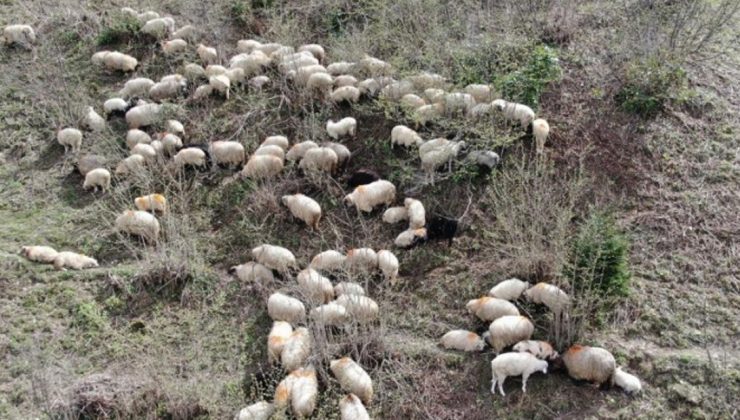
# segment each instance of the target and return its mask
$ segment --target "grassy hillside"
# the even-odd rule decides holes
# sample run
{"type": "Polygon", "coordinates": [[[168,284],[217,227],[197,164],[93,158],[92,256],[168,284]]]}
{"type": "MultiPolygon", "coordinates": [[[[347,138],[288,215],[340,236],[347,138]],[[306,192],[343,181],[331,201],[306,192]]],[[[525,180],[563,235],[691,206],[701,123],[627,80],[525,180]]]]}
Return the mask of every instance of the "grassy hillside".
{"type": "MultiPolygon", "coordinates": [[[[59,128],[78,125],[87,106],[101,107],[132,76],[158,79],[198,60],[193,48],[179,58],[164,57],[157,42],[141,35],[113,2],[1,0],[0,26],[23,22],[34,26],[39,41],[33,50],[0,47],[0,359],[0,418],[229,418],[254,400],[269,399],[284,373],[267,362],[266,338],[271,325],[264,302],[274,290],[297,291],[292,277],[270,284],[245,284],[227,273],[230,266],[249,261],[252,248],[265,242],[289,248],[304,268],[320,250],[365,247],[393,249],[401,262],[400,281],[393,286],[377,277],[358,277],[382,309],[379,322],[343,332],[320,331],[312,360],[319,366],[320,396],[316,418],[338,418],[339,385],[326,370],[326,360],[347,354],[361,361],[375,382],[376,401],[368,407],[373,418],[455,419],[516,418],[736,418],[740,381],[739,325],[740,151],[740,65],[738,9],[734,2],[487,1],[385,0],[367,1],[313,0],[308,2],[221,0],[206,3],[181,0],[138,2],[130,7],[172,16],[179,27],[189,23],[201,29],[203,43],[217,47],[224,63],[236,52],[236,40],[253,38],[296,46],[314,41],[326,47],[329,62],[359,60],[367,53],[392,63],[397,80],[425,70],[445,75],[452,91],[471,83],[491,83],[502,97],[529,105],[552,126],[544,158],[537,160],[531,136],[496,115],[483,119],[443,118],[419,130],[423,138],[465,139],[470,150],[497,150],[503,162],[491,175],[482,175],[464,158],[426,185],[417,152],[390,148],[390,131],[395,124],[414,124],[409,111],[384,98],[337,106],[315,100],[272,72],[273,83],[263,91],[237,87],[228,101],[216,96],[198,104],[179,98],[166,111],[185,124],[187,144],[236,139],[251,153],[267,135],[284,134],[292,141],[326,141],[325,121],[351,115],[359,121],[357,137],[343,142],[354,154],[343,175],[307,176],[290,166],[277,179],[261,182],[240,179],[224,169],[178,174],[156,165],[136,178],[115,180],[109,193],[86,192],[74,167],[78,155],[65,153],[54,137],[59,128]],[[549,314],[539,305],[520,301],[521,310],[534,320],[537,339],[556,341],[559,351],[575,342],[608,348],[622,366],[642,379],[645,390],[638,397],[573,381],[560,369],[531,377],[524,395],[517,379],[508,379],[506,398],[489,394],[491,349],[469,355],[443,350],[437,341],[449,329],[487,330],[487,325],[468,314],[464,305],[507,277],[557,283],[576,299],[569,323],[556,337],[549,314]],[[463,228],[453,245],[431,242],[407,251],[391,248],[402,228],[381,223],[379,210],[366,216],[342,205],[347,174],[362,167],[374,169],[397,186],[399,197],[421,198],[428,213],[463,218],[463,228]],[[172,211],[161,219],[165,238],[153,247],[114,232],[113,221],[137,196],[156,191],[167,195],[172,211]],[[17,250],[35,243],[97,257],[101,267],[82,271],[60,271],[22,259],[17,250]],[[300,191],[318,200],[325,214],[315,233],[294,219],[280,201],[280,196],[300,191]],[[120,50],[140,59],[133,76],[105,72],[91,66],[90,55],[102,49],[120,50]]],[[[102,134],[85,133],[81,154],[103,154],[110,170],[127,155],[124,120],[112,119],[102,134]]]]}

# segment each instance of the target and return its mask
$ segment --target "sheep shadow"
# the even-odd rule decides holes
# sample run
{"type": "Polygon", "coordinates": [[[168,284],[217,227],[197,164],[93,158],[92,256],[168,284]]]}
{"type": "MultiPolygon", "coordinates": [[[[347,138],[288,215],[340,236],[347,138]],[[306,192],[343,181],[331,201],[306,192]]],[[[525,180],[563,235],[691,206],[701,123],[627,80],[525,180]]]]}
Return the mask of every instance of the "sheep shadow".
{"type": "Polygon", "coordinates": [[[77,156],[73,154],[68,156],[65,154],[64,147],[54,142],[55,143],[50,143],[43,149],[34,163],[35,168],[46,171],[51,169],[61,161],[73,160],[77,156]]]}
{"type": "Polygon", "coordinates": [[[60,197],[62,202],[69,207],[77,209],[83,209],[94,203],[97,199],[107,193],[99,192],[85,191],[82,187],[85,178],[77,171],[73,170],[61,179],[61,186],[60,197]]]}

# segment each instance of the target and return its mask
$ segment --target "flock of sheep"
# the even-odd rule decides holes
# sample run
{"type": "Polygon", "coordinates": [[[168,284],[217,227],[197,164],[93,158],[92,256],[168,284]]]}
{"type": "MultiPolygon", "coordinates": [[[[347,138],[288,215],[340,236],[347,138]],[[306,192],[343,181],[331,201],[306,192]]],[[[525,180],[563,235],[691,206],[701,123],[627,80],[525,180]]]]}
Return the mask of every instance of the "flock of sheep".
{"type": "MultiPolygon", "coordinates": [[[[210,164],[240,169],[240,177],[263,179],[275,177],[290,163],[307,172],[334,174],[351,158],[352,153],[340,140],[357,135],[357,121],[350,117],[326,123],[326,134],[333,140],[319,144],[309,140],[293,144],[283,135],[268,136],[250,156],[238,141],[213,141],[208,146],[183,144],[186,133],[184,124],[172,119],[163,122],[163,101],[173,101],[185,93],[189,83],[203,81],[191,94],[187,101],[198,101],[217,92],[228,100],[234,87],[246,84],[250,89],[261,90],[273,81],[266,73],[271,68],[302,91],[322,101],[356,103],[362,98],[382,97],[408,109],[418,127],[443,115],[482,118],[496,110],[525,129],[531,125],[538,153],[542,153],[550,129],[528,106],[494,98],[489,85],[472,84],[459,92],[447,92],[444,77],[425,72],[399,80],[392,79],[390,64],[367,55],[356,63],[337,62],[324,66],[326,55],[321,45],[309,44],[298,48],[253,40],[241,40],[227,67],[221,65],[217,49],[200,44],[194,50],[204,66],[194,63],[184,65],[183,72],[162,77],[158,82],[141,76],[126,81],[118,95],[103,102],[104,115],[124,114],[129,127],[124,140],[131,154],[116,165],[115,176],[123,178],[141,171],[145,165],[165,164],[177,171],[189,167],[203,168],[210,164]],[[152,137],[144,129],[159,126],[165,129],[152,137]]],[[[269,361],[279,362],[288,374],[278,385],[272,402],[260,401],[241,410],[237,419],[266,419],[290,406],[295,416],[308,416],[315,411],[319,387],[312,352],[312,333],[306,326],[341,327],[353,323],[365,325],[378,318],[379,307],[359,283],[344,281],[334,285],[328,275],[378,272],[393,285],[398,279],[399,259],[391,251],[360,248],[343,253],[335,250],[322,251],[295,277],[301,300],[277,290],[271,294],[266,305],[273,324],[267,339],[269,361]]],[[[562,315],[571,301],[557,286],[541,283],[531,288],[524,281],[509,279],[495,286],[488,295],[468,302],[467,309],[480,319],[491,323],[484,337],[465,330],[450,331],[441,338],[442,347],[464,351],[482,351],[488,342],[498,355],[491,363],[493,394],[497,384],[502,395],[505,377],[522,375],[524,392],[528,376],[537,371],[547,373],[548,361],[559,357],[548,342],[530,340],[535,327],[513,304],[523,293],[530,301],[544,304],[557,315],[562,315]],[[514,352],[500,353],[512,345],[514,352]]],[[[345,203],[364,213],[385,206],[381,221],[392,224],[408,221],[408,226],[393,242],[399,248],[407,248],[427,239],[452,239],[457,229],[456,221],[437,217],[428,220],[422,202],[407,196],[402,206],[390,207],[396,200],[396,187],[371,170],[359,170],[350,177],[351,192],[344,197],[345,203]]],[[[640,390],[640,380],[618,369],[610,352],[596,347],[573,346],[561,357],[572,377],[602,383],[610,379],[629,392],[640,390]]],[[[339,403],[342,419],[369,419],[365,405],[373,401],[372,379],[358,362],[345,357],[329,361],[329,368],[347,394],[339,403]]],[[[436,170],[455,161],[466,142],[437,138],[424,141],[416,130],[399,124],[389,132],[391,145],[417,149],[425,177],[433,183],[436,170]]],[[[285,280],[299,266],[291,250],[265,243],[251,250],[254,261],[233,267],[231,271],[242,281],[270,285],[276,284],[275,271],[285,280]]],[[[134,199],[135,210],[124,210],[114,222],[117,230],[156,244],[161,233],[157,215],[167,212],[167,199],[154,192],[134,199]]],[[[174,19],[123,7],[122,13],[141,21],[141,32],[161,41],[162,51],[167,57],[185,53],[201,33],[190,24],[175,31],[174,19]]],[[[41,246],[24,246],[20,252],[29,260],[53,264],[57,269],[98,267],[94,258],[41,246]]],[[[281,196],[291,215],[317,230],[323,213],[319,202],[301,193],[281,196]]],[[[83,189],[109,190],[112,176],[93,155],[79,158],[77,168],[84,176],[83,189]]],[[[118,51],[99,51],[92,55],[92,62],[110,71],[131,72],[138,67],[138,59],[118,51]]],[[[2,42],[30,48],[37,41],[33,29],[25,24],[4,27],[2,42]]],[[[80,128],[69,127],[58,130],[56,139],[66,151],[80,152],[84,136],[80,128]]],[[[106,119],[88,106],[81,128],[98,132],[107,129],[106,119]]],[[[491,169],[500,159],[493,151],[476,151],[469,155],[473,162],[491,169]]]]}

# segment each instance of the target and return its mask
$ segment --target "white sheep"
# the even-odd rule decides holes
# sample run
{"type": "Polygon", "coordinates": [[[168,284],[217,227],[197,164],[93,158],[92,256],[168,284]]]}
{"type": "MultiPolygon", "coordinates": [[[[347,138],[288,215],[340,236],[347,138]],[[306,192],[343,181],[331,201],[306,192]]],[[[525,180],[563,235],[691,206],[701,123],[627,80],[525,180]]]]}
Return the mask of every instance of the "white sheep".
{"type": "Polygon", "coordinates": [[[276,412],[276,414],[284,416],[284,411],[286,410],[289,403],[292,392],[292,388],[295,381],[295,375],[290,374],[280,381],[275,389],[273,400],[273,404],[276,412]]]}
{"type": "Polygon", "coordinates": [[[116,230],[120,232],[124,232],[129,234],[138,236],[148,241],[154,242],[158,239],[160,231],[160,225],[155,216],[148,212],[137,210],[127,210],[116,218],[115,223],[116,230]]]}
{"type": "Polygon", "coordinates": [[[322,275],[317,271],[311,268],[307,268],[299,272],[296,278],[298,285],[300,286],[304,296],[311,302],[326,303],[334,298],[334,293],[333,286],[330,280],[322,275]]]}
{"type": "Polygon", "coordinates": [[[545,374],[547,373],[548,364],[546,361],[540,360],[528,353],[516,353],[512,352],[499,355],[491,361],[492,378],[491,385],[491,393],[495,394],[496,383],[498,384],[500,395],[505,396],[503,385],[506,378],[510,376],[522,376],[522,391],[526,394],[526,384],[530,375],[539,371],[545,374]]]}
{"type": "Polygon", "coordinates": [[[348,321],[349,317],[347,309],[343,306],[335,302],[329,302],[329,303],[319,306],[311,310],[310,315],[314,321],[327,326],[338,326],[342,325],[348,321]]]}
{"type": "Polygon", "coordinates": [[[522,316],[507,315],[496,319],[489,326],[488,332],[484,334],[484,338],[488,337],[489,342],[495,351],[499,353],[506,347],[524,340],[529,340],[534,330],[534,326],[530,320],[522,316]]]}
{"type": "Polygon", "coordinates": [[[466,114],[475,106],[476,102],[472,95],[465,93],[455,92],[446,94],[444,98],[444,102],[445,112],[449,115],[460,114],[466,114]]]}
{"type": "Polygon", "coordinates": [[[104,114],[109,115],[115,113],[124,113],[128,110],[129,106],[129,102],[121,98],[111,98],[107,100],[103,103],[104,114]]]}
{"type": "Polygon", "coordinates": [[[155,85],[154,81],[148,78],[141,77],[128,80],[124,85],[122,89],[119,91],[119,95],[123,97],[130,97],[147,96],[151,88],[155,85]]]}
{"type": "Polygon", "coordinates": [[[179,121],[170,119],[165,122],[165,130],[168,132],[176,134],[180,136],[184,136],[185,132],[184,125],[180,122],[179,121]]]}
{"type": "Polygon", "coordinates": [[[249,159],[241,172],[241,175],[248,178],[271,178],[277,176],[282,171],[284,164],[282,159],[271,155],[252,155],[249,159]]]}
{"type": "MultiPolygon", "coordinates": [[[[158,156],[163,156],[165,149],[163,144],[161,140],[156,139],[151,142],[150,145],[155,152],[157,157],[158,156]]],[[[143,145],[141,146],[145,146],[147,145],[143,145]]]]}
{"type": "Polygon", "coordinates": [[[179,38],[175,38],[167,41],[163,41],[161,45],[163,51],[165,55],[172,55],[179,54],[187,50],[188,44],[184,39],[179,38]]]}
{"type": "Polygon", "coordinates": [[[321,94],[328,95],[331,91],[334,82],[331,75],[322,72],[318,72],[311,75],[308,79],[306,86],[308,90],[321,93],[321,94]]]}
{"type": "Polygon", "coordinates": [[[11,45],[19,45],[29,50],[36,41],[36,36],[32,27],[28,25],[18,24],[4,26],[3,35],[0,39],[0,44],[11,45]]]}
{"type": "Polygon", "coordinates": [[[228,69],[224,74],[229,80],[232,85],[238,85],[243,83],[246,78],[246,75],[243,69],[239,68],[235,68],[233,69],[228,69]]]}
{"type": "Polygon", "coordinates": [[[205,70],[201,65],[193,63],[189,63],[184,66],[183,73],[186,78],[193,80],[201,78],[207,78],[205,70]]]}
{"type": "Polygon", "coordinates": [[[311,268],[323,271],[335,271],[340,270],[344,267],[346,256],[338,251],[332,250],[328,250],[320,253],[313,257],[309,266],[311,268]]]}
{"type": "MultiPolygon", "coordinates": [[[[295,82],[298,86],[306,86],[310,76],[316,73],[326,73],[326,69],[322,66],[318,64],[309,65],[303,66],[298,67],[293,76],[292,76],[295,82]]],[[[293,73],[288,73],[289,77],[293,73]]]]}
{"type": "MultiPolygon", "coordinates": [[[[206,78],[209,78],[213,76],[221,75],[225,75],[227,71],[227,68],[221,65],[211,64],[206,66],[204,70],[206,78]]],[[[238,67],[232,67],[235,68],[240,68],[238,67]]]]}
{"type": "Polygon", "coordinates": [[[237,51],[241,53],[250,53],[259,47],[263,45],[261,42],[254,40],[251,39],[247,40],[241,40],[237,41],[237,51]]]}
{"type": "Polygon", "coordinates": [[[240,68],[245,71],[245,76],[250,76],[257,75],[263,71],[263,68],[270,64],[270,58],[260,51],[256,51],[249,54],[239,54],[232,57],[229,61],[230,68],[240,68]]]}
{"type": "Polygon", "coordinates": [[[354,394],[351,393],[340,400],[339,404],[341,420],[370,420],[370,417],[365,407],[360,399],[354,394]]]}
{"type": "Polygon", "coordinates": [[[196,40],[199,36],[199,32],[194,26],[190,25],[186,25],[172,33],[172,39],[178,39],[189,40],[191,41],[196,40]]]}
{"type": "Polygon", "coordinates": [[[289,339],[293,332],[293,328],[289,322],[281,321],[273,321],[272,327],[268,335],[267,341],[268,347],[268,358],[270,362],[279,361],[284,347],[286,343],[289,339]]]}
{"type": "Polygon", "coordinates": [[[213,87],[214,90],[224,95],[227,100],[229,99],[231,82],[229,78],[224,74],[220,74],[222,75],[217,75],[209,77],[209,85],[213,87]]]}
{"type": "Polygon", "coordinates": [[[436,140],[432,140],[421,145],[419,149],[422,169],[425,171],[426,180],[431,180],[431,184],[434,185],[434,174],[437,169],[447,163],[448,167],[448,171],[451,171],[452,161],[467,144],[463,141],[447,141],[443,144],[432,148],[428,150],[422,148],[427,144],[436,140]]]}
{"type": "Polygon", "coordinates": [[[421,73],[408,77],[408,79],[413,85],[416,90],[422,91],[428,89],[442,87],[446,84],[446,80],[442,75],[426,72],[421,72],[421,73]]]}
{"type": "Polygon", "coordinates": [[[350,117],[346,117],[336,122],[332,120],[328,120],[326,124],[326,129],[328,136],[336,140],[343,136],[347,136],[354,137],[356,133],[357,122],[354,118],[350,117]]]}
{"type": "Polygon", "coordinates": [[[465,87],[465,92],[473,97],[476,103],[490,103],[492,99],[492,90],[490,85],[480,84],[470,84],[465,87]]]}
{"type": "Polygon", "coordinates": [[[208,47],[202,44],[199,44],[196,51],[201,61],[206,64],[212,64],[218,60],[218,54],[216,49],[212,47],[208,47]]]}
{"type": "Polygon", "coordinates": [[[286,195],[282,196],[281,200],[284,205],[288,207],[293,216],[303,221],[313,229],[318,229],[318,224],[321,218],[322,214],[321,208],[318,202],[309,197],[302,194],[294,194],[292,195],[286,195]]]}
{"type": "Polygon", "coordinates": [[[395,284],[397,280],[399,268],[399,262],[397,258],[391,251],[387,250],[380,250],[377,254],[378,261],[378,265],[385,278],[390,281],[391,285],[395,284]]]}
{"type": "Polygon", "coordinates": [[[287,151],[289,147],[289,142],[286,136],[276,135],[274,136],[270,136],[265,139],[261,144],[263,146],[272,145],[276,145],[280,147],[284,150],[287,151]]]}
{"type": "Polygon", "coordinates": [[[31,261],[43,263],[53,263],[59,253],[54,249],[48,246],[23,246],[20,251],[20,254],[26,258],[31,261]]]}
{"type": "Polygon", "coordinates": [[[569,376],[578,380],[585,380],[599,384],[603,384],[611,379],[616,369],[616,363],[612,354],[608,351],[599,347],[582,346],[577,344],[572,346],[563,354],[562,359],[567,369],[569,376]]]}
{"type": "Polygon", "coordinates": [[[535,303],[541,303],[548,307],[551,311],[557,315],[562,313],[568,306],[570,302],[569,296],[562,290],[556,286],[543,282],[541,282],[525,291],[524,294],[527,299],[535,303]]]}
{"type": "Polygon", "coordinates": [[[334,151],[338,158],[338,166],[342,167],[344,165],[349,161],[352,155],[351,151],[345,146],[339,143],[333,142],[325,142],[320,145],[323,147],[328,148],[334,151]]]}
{"type": "Polygon", "coordinates": [[[266,84],[270,82],[270,78],[267,76],[261,75],[263,76],[257,76],[250,79],[248,83],[251,87],[257,90],[259,90],[263,88],[266,84]]]}
{"type": "Polygon", "coordinates": [[[334,80],[334,86],[336,87],[351,86],[357,86],[358,82],[357,78],[351,75],[339,75],[341,76],[337,76],[334,80]]]}
{"type": "Polygon", "coordinates": [[[86,109],[86,114],[84,120],[84,125],[90,130],[95,132],[99,132],[104,130],[106,126],[105,119],[100,116],[94,109],[93,107],[88,106],[86,109]]]}
{"type": "Polygon", "coordinates": [[[387,75],[393,70],[390,64],[382,60],[366,55],[357,64],[358,70],[366,73],[371,76],[387,75]]]}
{"type": "Polygon", "coordinates": [[[548,122],[541,118],[537,118],[532,123],[532,131],[536,141],[536,150],[537,154],[542,154],[544,150],[545,143],[549,133],[550,129],[548,122]]]}
{"type": "Polygon", "coordinates": [[[306,51],[307,52],[302,52],[296,53],[294,48],[291,46],[281,45],[269,54],[269,56],[273,62],[279,62],[288,57],[293,57],[297,55],[304,55],[313,57],[311,53],[306,51]]]}
{"type": "Polygon", "coordinates": [[[284,321],[293,324],[300,322],[304,320],[306,311],[305,307],[301,301],[297,299],[278,292],[269,295],[267,306],[268,308],[268,314],[273,321],[284,321]]]}
{"type": "Polygon", "coordinates": [[[399,145],[407,147],[412,146],[417,146],[422,145],[423,141],[421,137],[417,132],[410,128],[406,126],[402,125],[397,125],[392,129],[391,134],[391,146],[398,144],[399,145]]]}
{"type": "Polygon", "coordinates": [[[519,315],[519,312],[515,305],[508,301],[487,296],[484,296],[477,299],[470,300],[466,305],[468,311],[484,321],[492,321],[503,316],[514,316],[519,315]]]}
{"type": "MultiPolygon", "coordinates": [[[[161,16],[156,12],[152,11],[146,11],[136,15],[136,17],[140,23],[144,24],[145,23],[153,19],[157,19],[161,16]]],[[[126,9],[127,8],[122,8],[122,10],[126,9]]]]}
{"type": "Polygon", "coordinates": [[[138,197],[134,199],[134,204],[137,209],[143,211],[157,212],[163,214],[167,212],[167,201],[165,196],[161,194],[154,193],[138,197]]]}
{"type": "Polygon", "coordinates": [[[422,106],[416,109],[413,114],[413,118],[417,125],[425,126],[428,122],[433,121],[443,115],[444,111],[444,104],[440,103],[433,103],[426,105],[422,106]]]}
{"type": "Polygon", "coordinates": [[[438,104],[443,103],[446,93],[443,89],[435,88],[429,88],[424,91],[424,95],[430,104],[438,104]]]}
{"type": "Polygon", "coordinates": [[[404,80],[402,81],[393,81],[389,83],[382,88],[380,92],[380,96],[387,99],[391,101],[399,101],[404,95],[411,94],[415,91],[413,85],[410,81],[404,80]]]}
{"type": "Polygon", "coordinates": [[[359,101],[360,94],[360,90],[353,86],[343,86],[333,90],[330,96],[330,100],[335,103],[338,103],[346,101],[352,103],[359,101]]]}
{"type": "Polygon", "coordinates": [[[406,107],[410,109],[416,109],[427,104],[424,99],[417,95],[412,93],[409,93],[402,96],[400,100],[401,106],[406,107]]]}
{"type": "Polygon", "coordinates": [[[346,204],[353,205],[360,211],[369,213],[377,206],[382,204],[389,205],[395,200],[396,188],[392,183],[386,180],[379,180],[368,184],[359,186],[354,189],[352,193],[346,195],[344,199],[346,204]]]}
{"type": "Polygon", "coordinates": [[[102,64],[107,68],[111,70],[117,70],[125,72],[129,72],[135,70],[138,64],[138,60],[132,56],[115,51],[112,51],[102,56],[102,64]]]}
{"type": "Polygon", "coordinates": [[[319,147],[315,148],[311,148],[305,152],[305,153],[298,166],[305,171],[315,171],[331,173],[335,172],[338,165],[339,159],[336,153],[331,148],[325,147],[319,147]]]}
{"type": "Polygon", "coordinates": [[[335,76],[352,72],[352,71],[356,63],[350,62],[335,62],[327,65],[327,72],[330,74],[335,76]]]}
{"type": "Polygon", "coordinates": [[[295,379],[292,384],[291,395],[291,407],[294,415],[298,418],[309,416],[315,411],[318,394],[318,381],[315,370],[312,366],[305,368],[300,368],[290,373],[295,379]]]}
{"type": "Polygon", "coordinates": [[[75,152],[80,150],[83,135],[80,130],[73,128],[65,128],[58,131],[57,136],[57,142],[64,147],[65,153],[69,150],[75,152]]]}
{"type": "Polygon", "coordinates": [[[306,51],[310,52],[317,60],[323,61],[325,57],[325,50],[321,45],[317,44],[306,44],[299,47],[298,50],[299,52],[306,51]]]}
{"type": "Polygon", "coordinates": [[[405,206],[399,206],[397,207],[390,207],[384,212],[382,217],[382,221],[386,223],[393,224],[398,223],[409,219],[408,211],[405,206]]]}
{"type": "Polygon", "coordinates": [[[378,304],[372,299],[364,295],[348,294],[342,294],[334,301],[338,304],[344,306],[348,313],[349,313],[353,320],[362,323],[370,322],[378,318],[379,312],[378,304]]]}
{"type": "Polygon", "coordinates": [[[425,209],[421,201],[411,198],[406,198],[404,201],[404,205],[407,210],[409,221],[409,229],[418,229],[424,227],[426,224],[425,209]]]}
{"type": "Polygon", "coordinates": [[[341,282],[334,286],[335,296],[348,295],[357,295],[364,296],[365,294],[364,288],[358,283],[350,282],[341,282]]]}
{"type": "Polygon", "coordinates": [[[91,62],[96,66],[103,66],[104,64],[104,60],[105,56],[109,54],[112,51],[104,50],[100,50],[102,51],[95,52],[91,57],[91,62]]]}
{"type": "Polygon", "coordinates": [[[485,348],[485,343],[483,339],[475,333],[465,330],[452,330],[443,335],[440,341],[442,346],[446,349],[453,349],[468,352],[481,351],[485,348]]]}
{"type": "Polygon", "coordinates": [[[173,160],[176,168],[181,169],[188,166],[202,167],[206,165],[206,153],[202,150],[198,148],[194,147],[189,147],[180,150],[174,157],[173,160]]]}
{"type": "Polygon", "coordinates": [[[160,18],[149,19],[141,28],[140,32],[151,36],[155,38],[163,38],[175,31],[174,30],[175,23],[173,19],[169,17],[160,18]]]}
{"type": "Polygon", "coordinates": [[[268,244],[264,244],[252,249],[252,255],[255,260],[261,264],[271,269],[285,272],[290,267],[296,267],[297,265],[295,257],[291,251],[283,247],[268,244]]]}
{"type": "Polygon", "coordinates": [[[230,166],[233,165],[241,165],[245,160],[246,154],[244,146],[240,143],[236,141],[214,141],[209,146],[209,153],[214,163],[230,166]]]}
{"type": "Polygon", "coordinates": [[[131,173],[141,173],[145,162],[145,157],[139,154],[134,154],[122,160],[117,166],[114,173],[118,176],[125,176],[131,173]]]}
{"type": "Polygon", "coordinates": [[[418,229],[408,229],[401,233],[396,237],[394,241],[394,245],[400,248],[409,248],[420,242],[426,241],[427,237],[427,232],[426,228],[420,228],[418,229]]]}
{"type": "Polygon", "coordinates": [[[510,301],[516,301],[526,289],[529,288],[529,283],[515,278],[511,278],[503,281],[494,286],[488,293],[489,296],[510,301]]]}
{"type": "Polygon", "coordinates": [[[551,344],[545,341],[533,340],[523,340],[514,345],[512,349],[516,352],[527,352],[542,360],[553,360],[558,357],[558,353],[553,348],[551,344]]]}
{"type": "Polygon", "coordinates": [[[357,270],[374,271],[378,266],[378,257],[376,252],[370,248],[356,248],[354,249],[350,249],[347,253],[345,261],[345,267],[349,270],[357,270]]]}
{"type": "Polygon", "coordinates": [[[149,144],[139,143],[134,146],[131,150],[131,155],[138,155],[142,156],[145,160],[149,162],[153,161],[157,158],[158,154],[157,150],[153,146],[149,144]]]}
{"type": "Polygon", "coordinates": [[[208,97],[213,93],[214,89],[212,85],[206,84],[197,87],[192,96],[192,100],[197,102],[202,100],[208,97]]]}
{"type": "Polygon", "coordinates": [[[160,140],[162,144],[163,151],[169,154],[172,154],[183,147],[182,139],[178,136],[172,133],[164,133],[160,140]]]}
{"type": "Polygon", "coordinates": [[[261,264],[254,262],[247,262],[247,263],[231,267],[229,272],[235,274],[242,281],[250,283],[255,282],[261,284],[268,284],[274,282],[275,278],[271,270],[261,264]]]}
{"type": "Polygon", "coordinates": [[[97,168],[88,172],[85,176],[83,187],[85,190],[93,188],[96,193],[99,187],[103,192],[107,191],[110,187],[110,182],[111,176],[110,172],[106,169],[102,168],[97,168]]]}
{"type": "Polygon", "coordinates": [[[264,401],[259,402],[255,403],[248,406],[239,411],[237,415],[235,420],[268,420],[273,414],[275,410],[274,404],[264,401]]]}
{"type": "Polygon", "coordinates": [[[522,128],[526,128],[534,119],[535,115],[534,111],[529,107],[525,105],[511,102],[508,102],[498,98],[491,103],[493,107],[499,111],[503,112],[504,117],[509,120],[516,120],[520,122],[522,128]]]}
{"type": "Polygon", "coordinates": [[[254,155],[269,155],[274,156],[282,160],[285,159],[285,153],[283,149],[279,146],[275,145],[260,145],[254,153],[254,155]]]}
{"type": "Polygon", "coordinates": [[[126,112],[126,120],[130,128],[137,128],[152,125],[159,121],[162,108],[160,104],[148,103],[135,106],[126,112]]]}
{"type": "Polygon", "coordinates": [[[616,367],[612,380],[613,384],[614,384],[622,388],[625,392],[629,394],[638,393],[642,390],[641,382],[639,378],[622,370],[621,367],[616,367]]]}
{"type": "Polygon", "coordinates": [[[292,161],[300,161],[308,150],[319,147],[315,142],[311,141],[305,141],[296,144],[292,146],[285,156],[287,160],[292,161]]]}
{"type": "Polygon", "coordinates": [[[81,254],[65,251],[63,251],[58,253],[54,260],[53,265],[56,270],[61,270],[67,267],[75,270],[79,270],[87,268],[94,268],[99,266],[99,265],[96,259],[81,254]]]}
{"type": "Polygon", "coordinates": [[[372,400],[373,396],[373,387],[372,380],[365,370],[358,364],[349,357],[344,357],[330,361],[330,369],[340,384],[343,389],[359,397],[365,404],[369,404],[372,400]]]}
{"type": "Polygon", "coordinates": [[[106,157],[99,155],[90,154],[81,156],[77,161],[76,164],[77,171],[84,176],[91,171],[97,168],[100,168],[105,166],[107,162],[106,157]]]}
{"type": "Polygon", "coordinates": [[[281,355],[281,364],[286,371],[292,371],[299,368],[305,364],[311,353],[312,339],[308,330],[304,327],[299,327],[293,332],[284,345],[281,355]]]}
{"type": "Polygon", "coordinates": [[[357,86],[361,94],[369,97],[373,97],[378,94],[381,88],[380,83],[375,79],[366,79],[360,82],[359,82],[357,86]]]}

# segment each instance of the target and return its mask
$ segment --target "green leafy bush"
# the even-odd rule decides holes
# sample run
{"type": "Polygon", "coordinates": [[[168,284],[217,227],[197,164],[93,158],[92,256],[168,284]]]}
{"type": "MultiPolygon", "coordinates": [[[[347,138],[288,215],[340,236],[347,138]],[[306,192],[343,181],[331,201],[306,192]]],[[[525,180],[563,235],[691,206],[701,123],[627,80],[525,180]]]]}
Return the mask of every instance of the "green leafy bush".
{"type": "Polygon", "coordinates": [[[687,81],[686,72],[679,66],[668,61],[662,60],[656,57],[646,60],[628,64],[625,73],[624,83],[616,98],[624,110],[647,118],[655,115],[664,109],[665,103],[674,98],[687,81]]]}
{"type": "Polygon", "coordinates": [[[121,15],[114,18],[108,27],[104,28],[99,34],[96,40],[96,44],[99,46],[114,45],[126,42],[136,36],[142,24],[134,17],[126,15],[121,15]]]}
{"type": "Polygon", "coordinates": [[[560,79],[562,72],[557,54],[552,48],[545,46],[537,46],[532,52],[526,64],[522,67],[500,78],[496,81],[496,85],[503,98],[512,101],[529,105],[535,108],[539,105],[539,100],[541,95],[545,88],[549,83],[560,79]]]}

